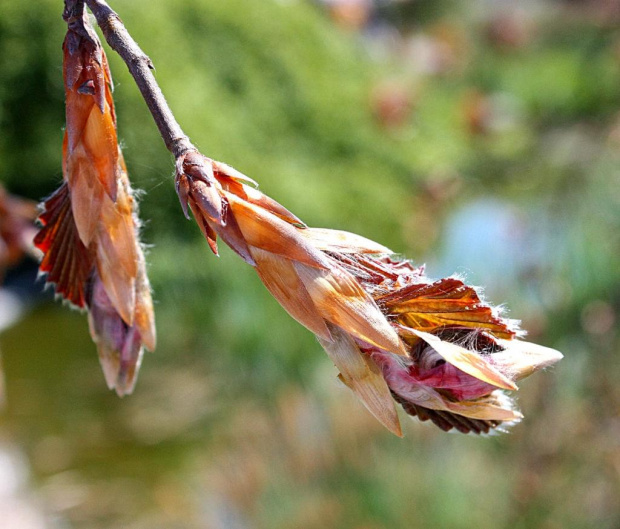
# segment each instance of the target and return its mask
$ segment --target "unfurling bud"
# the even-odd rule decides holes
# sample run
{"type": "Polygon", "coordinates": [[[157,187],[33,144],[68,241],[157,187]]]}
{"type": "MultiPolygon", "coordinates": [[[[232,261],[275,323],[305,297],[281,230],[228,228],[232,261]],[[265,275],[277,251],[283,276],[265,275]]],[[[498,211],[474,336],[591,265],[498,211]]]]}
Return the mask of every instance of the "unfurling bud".
{"type": "Polygon", "coordinates": [[[111,78],[104,52],[84,13],[71,19],[63,48],[67,123],[63,145],[63,185],[45,201],[39,220],[42,226],[35,239],[35,244],[44,254],[39,268],[49,284],[53,284],[57,294],[73,305],[87,310],[91,335],[96,344],[108,386],[122,396],[133,390],[144,347],[152,351],[155,347],[155,326],[150,289],[146,273],[144,255],[138,239],[137,209],[116,135],[116,120],[111,92],[111,78]]]}
{"type": "Polygon", "coordinates": [[[520,420],[522,416],[503,392],[516,390],[515,381],[559,360],[561,353],[520,341],[516,322],[501,317],[497,311],[483,302],[475,289],[454,277],[431,282],[420,268],[415,268],[406,260],[394,259],[390,250],[372,241],[350,233],[308,227],[286,209],[250,185],[253,181],[232,168],[191,151],[177,160],[177,190],[184,212],[190,209],[213,251],[217,254],[217,235],[256,270],[264,284],[290,315],[314,333],[340,372],[340,379],[355,393],[374,416],[396,435],[403,435],[393,401],[400,403],[406,412],[423,420],[431,420],[444,430],[480,433],[520,420]]]}

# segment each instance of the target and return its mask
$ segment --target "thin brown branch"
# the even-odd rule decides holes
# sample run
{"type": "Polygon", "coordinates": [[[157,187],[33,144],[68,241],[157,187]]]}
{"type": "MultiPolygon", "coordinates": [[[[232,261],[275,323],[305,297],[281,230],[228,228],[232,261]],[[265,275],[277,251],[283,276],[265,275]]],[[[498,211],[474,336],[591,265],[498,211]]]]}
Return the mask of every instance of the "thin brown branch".
{"type": "Polygon", "coordinates": [[[100,27],[107,42],[113,50],[117,52],[126,64],[136,83],[152,115],[168,150],[177,158],[183,154],[195,148],[185,134],[176,120],[152,72],[154,67],[150,59],[141,49],[129,33],[119,17],[104,0],[84,0],[94,15],[100,27]]]}

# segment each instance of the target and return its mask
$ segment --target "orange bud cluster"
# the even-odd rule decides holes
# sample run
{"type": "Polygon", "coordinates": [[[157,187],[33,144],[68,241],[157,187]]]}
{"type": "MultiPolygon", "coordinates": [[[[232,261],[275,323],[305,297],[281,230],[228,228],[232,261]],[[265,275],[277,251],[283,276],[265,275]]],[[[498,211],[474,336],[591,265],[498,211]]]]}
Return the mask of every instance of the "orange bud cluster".
{"type": "MultiPolygon", "coordinates": [[[[185,216],[191,211],[214,254],[218,254],[218,237],[255,269],[265,286],[291,316],[314,333],[339,371],[339,378],[356,394],[371,413],[395,435],[403,435],[395,403],[399,403],[408,414],[431,421],[444,430],[483,433],[521,419],[506,391],[517,390],[516,381],[560,360],[561,353],[520,340],[518,325],[484,302],[476,289],[453,277],[433,281],[408,261],[396,258],[388,248],[352,233],[308,227],[287,209],[259,191],[254,181],[223,163],[214,161],[193,150],[185,150],[176,161],[176,188],[185,216]]],[[[77,16],[71,8],[65,12],[70,27],[63,45],[67,124],[63,147],[63,184],[45,203],[35,244],[44,254],[39,268],[63,299],[88,311],[91,336],[96,343],[108,385],[122,395],[132,392],[144,348],[155,348],[154,317],[143,252],[139,243],[136,207],[118,142],[109,68],[99,41],[76,2],[77,16]]]]}
{"type": "Polygon", "coordinates": [[[96,344],[108,386],[122,395],[132,392],[144,345],[151,351],[155,346],[155,329],[152,302],[143,252],[139,242],[135,200],[130,186],[124,161],[117,141],[115,112],[111,91],[112,83],[106,57],[99,41],[84,15],[71,23],[63,45],[67,124],[63,145],[63,184],[43,205],[43,212],[39,218],[42,228],[34,241],[43,254],[40,270],[55,287],[56,293],[75,306],[87,309],[91,335],[96,344]]]}
{"type": "Polygon", "coordinates": [[[216,255],[218,236],[255,269],[264,284],[290,315],[314,333],[340,372],[339,378],[357,395],[372,414],[396,435],[403,435],[394,402],[400,403],[408,414],[433,422],[445,430],[456,429],[462,432],[486,433],[500,425],[518,421],[521,417],[503,391],[516,389],[515,381],[559,360],[561,353],[519,340],[515,322],[502,318],[499,312],[483,302],[475,289],[454,278],[432,281],[406,260],[396,260],[389,249],[365,238],[347,232],[310,228],[282,206],[256,189],[252,180],[227,165],[209,159],[196,152],[189,152],[177,160],[177,190],[186,217],[189,207],[213,251],[216,255]]]}

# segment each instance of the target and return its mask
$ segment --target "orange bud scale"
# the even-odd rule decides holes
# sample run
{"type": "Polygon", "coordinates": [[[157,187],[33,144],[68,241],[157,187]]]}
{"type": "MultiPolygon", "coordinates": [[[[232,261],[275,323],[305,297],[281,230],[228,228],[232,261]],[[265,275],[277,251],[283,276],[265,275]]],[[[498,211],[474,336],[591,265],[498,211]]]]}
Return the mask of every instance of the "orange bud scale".
{"type": "Polygon", "coordinates": [[[177,160],[176,187],[184,212],[190,208],[214,252],[216,234],[256,269],[262,282],[290,315],[314,333],[340,372],[339,377],[358,397],[372,414],[394,434],[403,435],[393,402],[399,402],[408,414],[434,423],[445,430],[480,433],[519,421],[522,416],[502,390],[516,390],[515,380],[556,362],[562,356],[554,350],[534,346],[520,341],[516,322],[501,317],[500,312],[484,302],[476,289],[454,277],[433,281],[408,261],[395,258],[388,248],[357,235],[339,231],[310,228],[272,199],[246,184],[250,179],[224,164],[191,151],[177,160]],[[214,213],[218,204],[225,204],[219,216],[214,213]]]}
{"type": "Polygon", "coordinates": [[[35,244],[43,253],[40,270],[58,294],[76,307],[87,309],[91,335],[96,345],[108,386],[122,396],[133,390],[144,346],[151,350],[155,348],[155,329],[152,302],[143,253],[137,236],[138,226],[135,204],[122,155],[117,143],[116,120],[111,92],[111,78],[105,55],[97,37],[84,14],[83,20],[71,24],[63,45],[67,125],[63,142],[63,185],[44,202],[39,221],[42,227],[35,238],[35,244]]]}

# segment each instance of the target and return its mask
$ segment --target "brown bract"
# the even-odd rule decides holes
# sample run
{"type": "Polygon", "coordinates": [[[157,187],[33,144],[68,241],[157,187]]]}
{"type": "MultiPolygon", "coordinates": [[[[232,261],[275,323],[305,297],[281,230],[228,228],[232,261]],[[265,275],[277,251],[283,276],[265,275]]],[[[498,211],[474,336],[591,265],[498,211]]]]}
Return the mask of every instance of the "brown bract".
{"type": "Polygon", "coordinates": [[[177,189],[184,211],[190,209],[213,251],[217,254],[217,240],[218,236],[256,270],[263,283],[291,316],[318,336],[322,344],[340,371],[345,381],[358,395],[371,412],[392,431],[400,436],[400,425],[389,390],[380,372],[368,357],[361,352],[355,340],[404,357],[407,353],[395,330],[387,321],[372,298],[360,285],[358,281],[324,249],[353,245],[374,252],[388,250],[361,237],[341,232],[308,229],[296,216],[252,186],[252,180],[226,165],[209,159],[196,152],[190,152],[177,161],[177,189]]]}
{"type": "Polygon", "coordinates": [[[214,253],[218,253],[217,240],[218,236],[255,269],[264,284],[290,315],[314,333],[340,372],[339,378],[354,391],[371,413],[396,435],[403,435],[393,401],[400,403],[408,414],[432,421],[446,431],[453,428],[463,432],[485,433],[501,425],[518,421],[521,417],[503,390],[516,390],[515,381],[559,360],[562,356],[556,351],[518,340],[517,323],[501,317],[499,311],[484,303],[476,290],[454,277],[433,282],[406,260],[395,259],[389,249],[365,238],[347,232],[310,228],[288,210],[256,189],[252,180],[230,167],[191,150],[177,160],[176,187],[185,214],[191,211],[214,253]]]}
{"type": "Polygon", "coordinates": [[[149,283],[146,275],[144,256],[139,242],[135,200],[130,186],[124,161],[117,142],[116,119],[111,92],[111,78],[105,55],[95,34],[84,16],[71,19],[63,47],[67,125],[63,145],[63,184],[44,204],[39,220],[43,226],[34,241],[44,255],[40,267],[48,282],[54,284],[56,293],[75,306],[88,309],[91,335],[96,344],[108,385],[122,395],[132,392],[144,345],[151,351],[155,346],[155,325],[149,283]]]}

